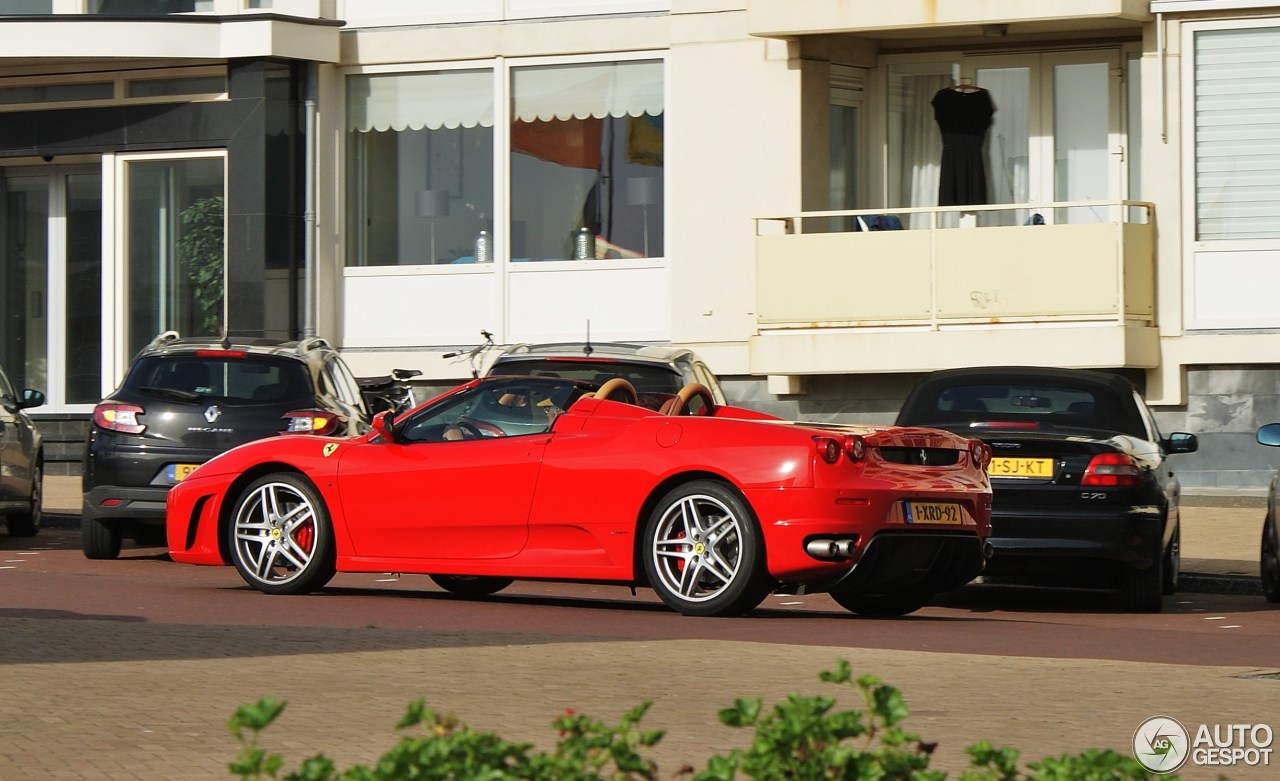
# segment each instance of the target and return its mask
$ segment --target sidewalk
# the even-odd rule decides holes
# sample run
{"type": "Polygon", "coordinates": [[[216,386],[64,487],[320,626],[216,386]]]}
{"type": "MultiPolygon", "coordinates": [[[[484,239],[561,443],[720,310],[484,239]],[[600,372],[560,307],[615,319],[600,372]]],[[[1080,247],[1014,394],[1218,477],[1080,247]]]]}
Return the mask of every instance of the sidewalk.
{"type": "MultiPolygon", "coordinates": [[[[1192,592],[1259,594],[1259,550],[1262,525],[1265,515],[1265,497],[1184,496],[1182,511],[1182,590],[1192,592]]],[[[44,483],[45,525],[66,527],[77,526],[81,503],[80,477],[46,476],[44,483]]]]}

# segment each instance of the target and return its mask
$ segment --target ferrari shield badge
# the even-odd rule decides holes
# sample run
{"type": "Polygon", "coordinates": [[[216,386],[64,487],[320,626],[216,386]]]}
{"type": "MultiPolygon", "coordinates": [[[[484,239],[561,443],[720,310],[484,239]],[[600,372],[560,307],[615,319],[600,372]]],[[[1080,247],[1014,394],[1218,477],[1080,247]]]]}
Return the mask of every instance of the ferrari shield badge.
{"type": "Polygon", "coordinates": [[[338,443],[328,443],[323,446],[322,452],[324,457],[328,457],[332,455],[338,448],[338,443]]]}

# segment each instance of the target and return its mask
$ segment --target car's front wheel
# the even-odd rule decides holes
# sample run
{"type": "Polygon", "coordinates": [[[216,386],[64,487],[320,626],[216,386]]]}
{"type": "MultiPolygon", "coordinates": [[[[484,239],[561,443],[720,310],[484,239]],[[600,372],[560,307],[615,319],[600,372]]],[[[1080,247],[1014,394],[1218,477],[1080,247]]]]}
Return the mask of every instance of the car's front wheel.
{"type": "Polygon", "coordinates": [[[1180,576],[1180,522],[1175,528],[1173,536],[1164,554],[1163,585],[1163,595],[1168,596],[1176,594],[1180,576]]]}
{"type": "Polygon", "coordinates": [[[758,606],[769,590],[764,561],[764,545],[755,515],[742,497],[726,484],[700,479],[672,489],[659,501],[647,521],[644,536],[644,565],[650,584],[665,604],[684,615],[713,616],[742,614],[758,606]]]}
{"type": "Polygon", "coordinates": [[[1269,513],[1264,524],[1261,546],[1260,565],[1261,583],[1264,596],[1269,602],[1280,603],[1280,553],[1277,549],[1277,530],[1274,518],[1269,513]]]}
{"type": "Polygon", "coordinates": [[[301,476],[293,473],[277,473],[260,478],[249,485],[235,501],[232,521],[228,527],[228,541],[232,561],[244,580],[252,587],[268,594],[293,594],[308,593],[322,588],[335,574],[335,547],[331,520],[323,501],[311,483],[301,476]]]}
{"type": "Polygon", "coordinates": [[[84,515],[81,523],[82,541],[82,549],[86,559],[105,560],[118,558],[122,545],[122,535],[119,529],[104,523],[102,520],[84,515]]]}
{"type": "Polygon", "coordinates": [[[912,613],[926,605],[934,597],[932,593],[915,590],[908,590],[903,592],[880,594],[841,593],[831,593],[833,600],[842,607],[858,615],[869,617],[897,617],[912,613]]]}
{"type": "Polygon", "coordinates": [[[430,575],[431,580],[441,588],[452,593],[473,596],[482,596],[496,593],[515,582],[510,578],[483,576],[430,575]]]}
{"type": "Polygon", "coordinates": [[[34,464],[32,470],[32,484],[29,497],[29,511],[9,515],[7,519],[7,530],[11,537],[28,537],[37,535],[42,517],[42,464],[37,460],[34,464]]]}

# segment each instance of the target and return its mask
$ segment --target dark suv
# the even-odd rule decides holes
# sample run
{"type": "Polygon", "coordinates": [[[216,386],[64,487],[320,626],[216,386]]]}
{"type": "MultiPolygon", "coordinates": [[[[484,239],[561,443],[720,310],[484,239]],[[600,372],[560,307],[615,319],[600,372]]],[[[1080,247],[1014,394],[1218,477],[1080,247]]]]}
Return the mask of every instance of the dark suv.
{"type": "Polygon", "coordinates": [[[147,544],[163,542],[165,503],[168,490],[202,463],[238,444],[283,433],[310,433],[339,436],[359,434],[369,429],[369,413],[357,381],[339,355],[323,338],[292,342],[254,339],[216,342],[205,339],[185,339],[167,331],[137,354],[120,387],[95,407],[85,450],[83,479],[82,548],[90,559],[116,559],[125,536],[147,544]]]}

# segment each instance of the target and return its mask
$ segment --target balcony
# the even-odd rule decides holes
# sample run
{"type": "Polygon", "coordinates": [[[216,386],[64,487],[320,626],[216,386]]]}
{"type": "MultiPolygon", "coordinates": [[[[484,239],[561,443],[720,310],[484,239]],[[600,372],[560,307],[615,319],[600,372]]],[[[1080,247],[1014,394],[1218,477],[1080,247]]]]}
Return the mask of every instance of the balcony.
{"type": "Polygon", "coordinates": [[[748,31],[755,36],[785,37],[815,34],[849,33],[868,38],[927,38],[983,35],[983,27],[998,24],[1010,34],[1042,35],[1063,32],[1134,30],[1153,18],[1148,0],[1073,0],[1069,2],[1027,2],[1023,0],[953,0],[943,3],[932,0],[904,0],[888,4],[874,0],[846,0],[832,3],[798,2],[791,0],[751,0],[748,4],[748,31]]]}
{"type": "Polygon", "coordinates": [[[981,364],[1031,364],[1082,367],[1155,367],[1159,358],[1155,315],[1154,205],[1135,201],[1089,202],[899,209],[892,212],[906,230],[853,230],[858,218],[872,225],[873,211],[835,211],[756,219],[757,290],[756,331],[749,346],[753,374],[789,376],[824,373],[911,372],[981,364]]]}

